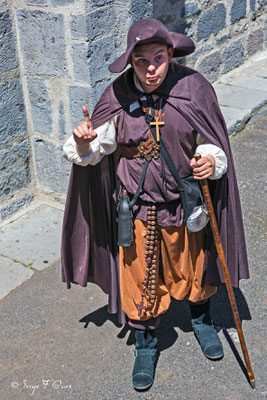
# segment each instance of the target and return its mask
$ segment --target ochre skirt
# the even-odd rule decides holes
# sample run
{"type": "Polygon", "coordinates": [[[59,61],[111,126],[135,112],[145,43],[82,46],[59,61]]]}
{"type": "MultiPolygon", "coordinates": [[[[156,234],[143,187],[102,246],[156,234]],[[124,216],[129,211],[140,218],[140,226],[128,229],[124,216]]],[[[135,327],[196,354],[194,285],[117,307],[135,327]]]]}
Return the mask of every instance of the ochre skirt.
{"type": "Polygon", "coordinates": [[[209,285],[201,288],[201,281],[203,272],[205,241],[206,240],[205,229],[188,235],[187,230],[184,224],[180,227],[173,226],[167,227],[157,226],[159,241],[157,248],[156,300],[153,308],[142,312],[141,316],[138,316],[138,309],[141,299],[146,266],[145,256],[146,232],[146,223],[139,219],[135,219],[134,224],[134,230],[135,240],[131,247],[120,248],[120,288],[121,292],[122,308],[130,319],[143,321],[152,317],[156,317],[165,312],[170,306],[171,296],[178,300],[187,299],[192,302],[198,302],[207,299],[217,291],[217,287],[209,285]]]}

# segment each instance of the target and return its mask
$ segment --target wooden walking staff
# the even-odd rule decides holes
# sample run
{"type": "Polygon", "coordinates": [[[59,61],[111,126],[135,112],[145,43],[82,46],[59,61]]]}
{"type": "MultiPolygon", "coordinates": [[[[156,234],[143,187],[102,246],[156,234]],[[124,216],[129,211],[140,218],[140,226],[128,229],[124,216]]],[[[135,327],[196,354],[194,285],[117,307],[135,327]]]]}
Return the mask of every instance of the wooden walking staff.
{"type": "MultiPolygon", "coordinates": [[[[233,290],[231,283],[229,274],[223,249],[219,234],[219,232],[213,207],[209,191],[207,179],[202,179],[204,180],[200,180],[202,190],[206,206],[209,214],[210,222],[217,251],[222,271],[232,310],[236,327],[240,341],[247,369],[248,374],[252,388],[255,388],[255,378],[252,369],[248,353],[242,328],[235,298],[233,290]]],[[[201,157],[201,155],[197,154],[193,157],[198,161],[201,157]]]]}

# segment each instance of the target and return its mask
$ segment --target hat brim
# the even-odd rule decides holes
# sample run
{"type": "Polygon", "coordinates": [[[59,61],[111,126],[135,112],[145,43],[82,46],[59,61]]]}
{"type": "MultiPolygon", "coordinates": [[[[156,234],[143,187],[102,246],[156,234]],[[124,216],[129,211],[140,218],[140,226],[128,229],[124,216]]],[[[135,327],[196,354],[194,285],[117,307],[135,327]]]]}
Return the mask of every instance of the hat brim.
{"type": "MultiPolygon", "coordinates": [[[[173,48],[174,48],[174,52],[173,57],[182,57],[190,54],[194,52],[195,48],[195,44],[191,39],[186,36],[182,34],[173,32],[169,32],[169,36],[170,42],[162,42],[168,44],[172,44],[173,48]]],[[[123,71],[126,67],[130,61],[131,54],[135,47],[138,45],[154,42],[155,40],[148,39],[144,39],[137,42],[127,49],[127,51],[120,56],[112,63],[108,67],[109,71],[113,73],[119,73],[123,71]]]]}

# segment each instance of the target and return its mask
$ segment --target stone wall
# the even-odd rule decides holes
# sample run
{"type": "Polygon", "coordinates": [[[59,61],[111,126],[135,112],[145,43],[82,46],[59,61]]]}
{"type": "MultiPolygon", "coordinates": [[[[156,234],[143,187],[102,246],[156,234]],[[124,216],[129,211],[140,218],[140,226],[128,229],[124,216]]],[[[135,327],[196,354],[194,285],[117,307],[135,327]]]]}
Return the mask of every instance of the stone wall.
{"type": "Polygon", "coordinates": [[[0,172],[0,221],[5,219],[35,198],[55,200],[63,203],[67,187],[70,165],[62,156],[62,145],[76,124],[83,118],[81,106],[86,104],[91,112],[97,99],[113,77],[108,71],[107,67],[125,48],[127,31],[132,22],[143,17],[153,16],[163,21],[169,29],[185,33],[193,38],[197,46],[196,52],[186,60],[187,64],[198,68],[212,81],[217,80],[220,75],[241,64],[246,59],[262,48],[263,38],[263,8],[264,0],[226,0],[219,1],[205,0],[76,0],[0,0],[0,172]]]}
{"type": "Polygon", "coordinates": [[[218,80],[220,76],[237,67],[244,63],[247,59],[251,57],[257,52],[263,49],[264,35],[264,8],[265,0],[154,0],[154,17],[162,21],[169,29],[177,32],[184,33],[193,39],[196,45],[196,51],[191,55],[182,60],[185,64],[194,68],[201,72],[212,82],[218,80]]]}

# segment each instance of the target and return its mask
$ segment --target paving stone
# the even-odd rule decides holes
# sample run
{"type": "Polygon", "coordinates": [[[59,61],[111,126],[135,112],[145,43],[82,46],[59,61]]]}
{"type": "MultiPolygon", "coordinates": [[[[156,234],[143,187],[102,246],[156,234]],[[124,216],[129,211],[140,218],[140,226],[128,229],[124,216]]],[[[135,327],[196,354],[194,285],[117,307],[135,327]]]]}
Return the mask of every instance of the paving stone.
{"type": "Polygon", "coordinates": [[[32,138],[32,143],[34,154],[34,162],[36,173],[38,185],[45,189],[61,194],[65,194],[67,190],[69,176],[71,164],[64,159],[62,145],[58,144],[58,142],[50,140],[38,138],[34,136],[32,138]]]}
{"type": "Polygon", "coordinates": [[[17,10],[17,18],[19,33],[23,39],[20,43],[23,65],[26,71],[41,74],[61,76],[66,75],[67,71],[65,48],[65,36],[63,15],[58,13],[46,12],[38,10],[17,10]]]}
{"type": "Polygon", "coordinates": [[[220,106],[220,108],[225,119],[229,134],[235,133],[240,131],[241,130],[245,127],[246,123],[249,119],[251,114],[249,110],[232,107],[220,106]]]}
{"type": "Polygon", "coordinates": [[[12,28],[12,23],[10,17],[9,11],[4,11],[6,12],[0,13],[0,72],[9,70],[18,67],[18,61],[16,55],[15,43],[12,28]]]}
{"type": "Polygon", "coordinates": [[[250,89],[248,96],[248,89],[229,85],[214,84],[214,88],[218,97],[220,106],[234,107],[247,110],[251,112],[255,111],[266,103],[266,92],[250,89]]]}
{"type": "Polygon", "coordinates": [[[0,220],[4,220],[9,217],[16,213],[18,211],[25,206],[30,204],[34,199],[34,195],[32,194],[27,194],[27,195],[14,201],[8,202],[8,204],[1,208],[0,213],[0,220]]]}
{"type": "Polygon", "coordinates": [[[232,6],[231,9],[231,23],[233,24],[246,16],[246,0],[233,0],[232,6]]]}
{"type": "Polygon", "coordinates": [[[255,71],[255,75],[258,76],[265,78],[267,78],[267,67],[265,68],[263,68],[257,71],[255,71]]]}
{"type": "Polygon", "coordinates": [[[0,300],[6,296],[13,290],[24,282],[32,276],[34,272],[32,269],[26,267],[19,263],[7,258],[0,255],[1,270],[0,291],[0,300]]]}
{"type": "Polygon", "coordinates": [[[207,39],[213,34],[215,35],[226,26],[226,9],[224,3],[218,3],[207,11],[203,11],[200,16],[197,27],[197,33],[196,37],[198,41],[202,39],[207,39]]]}
{"type": "Polygon", "coordinates": [[[60,243],[61,231],[62,211],[50,206],[43,205],[30,212],[11,223],[4,226],[0,231],[0,254],[16,260],[23,264],[32,266],[34,269],[41,270],[54,262],[60,258],[60,243]]]}
{"type": "Polygon", "coordinates": [[[245,76],[244,77],[243,75],[231,80],[230,84],[234,86],[237,86],[250,89],[255,89],[261,91],[265,91],[266,95],[266,99],[267,97],[267,89],[266,78],[265,78],[258,76],[250,76],[249,79],[245,76]]]}
{"type": "Polygon", "coordinates": [[[27,83],[28,87],[30,104],[31,114],[33,125],[34,131],[42,134],[51,135],[52,131],[52,111],[51,100],[47,85],[45,80],[40,78],[32,77],[27,77],[27,83]]]}
{"type": "Polygon", "coordinates": [[[26,132],[27,127],[24,102],[21,84],[17,77],[1,85],[0,86],[0,118],[1,122],[0,127],[0,144],[3,144],[10,140],[10,139],[18,137],[26,132]]]}
{"type": "Polygon", "coordinates": [[[223,49],[222,56],[222,73],[226,73],[231,70],[235,68],[236,68],[243,63],[244,55],[244,48],[241,39],[231,43],[223,49]]]}

